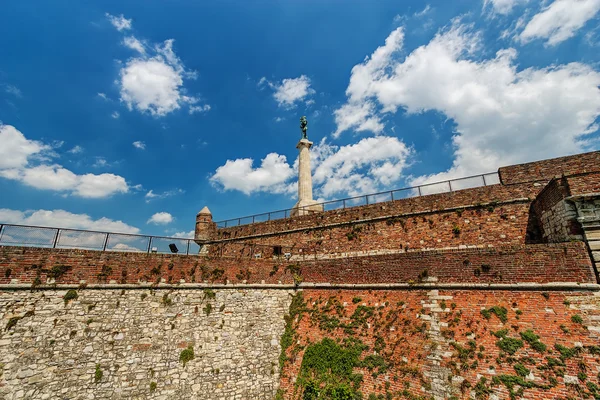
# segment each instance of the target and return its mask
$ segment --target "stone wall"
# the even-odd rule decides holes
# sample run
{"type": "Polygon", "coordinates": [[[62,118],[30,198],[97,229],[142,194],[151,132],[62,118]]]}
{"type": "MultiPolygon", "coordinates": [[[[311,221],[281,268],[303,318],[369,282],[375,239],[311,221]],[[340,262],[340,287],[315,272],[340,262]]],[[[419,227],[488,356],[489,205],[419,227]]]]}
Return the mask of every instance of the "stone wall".
{"type": "Polygon", "coordinates": [[[65,302],[66,291],[0,291],[0,317],[3,323],[0,333],[0,398],[7,399],[212,399],[272,399],[278,386],[279,376],[278,359],[280,352],[280,338],[284,328],[284,318],[290,304],[290,293],[285,290],[218,290],[214,291],[190,290],[159,291],[143,290],[85,290],[77,290],[77,298],[65,302]],[[180,359],[182,352],[189,347],[193,348],[194,358],[185,364],[180,359]]]}
{"type": "Polygon", "coordinates": [[[535,214],[540,231],[542,241],[551,243],[564,242],[572,240],[583,240],[583,232],[580,224],[577,220],[577,210],[573,202],[566,200],[570,195],[569,185],[566,178],[558,178],[552,180],[540,193],[532,205],[532,209],[535,214]]]}

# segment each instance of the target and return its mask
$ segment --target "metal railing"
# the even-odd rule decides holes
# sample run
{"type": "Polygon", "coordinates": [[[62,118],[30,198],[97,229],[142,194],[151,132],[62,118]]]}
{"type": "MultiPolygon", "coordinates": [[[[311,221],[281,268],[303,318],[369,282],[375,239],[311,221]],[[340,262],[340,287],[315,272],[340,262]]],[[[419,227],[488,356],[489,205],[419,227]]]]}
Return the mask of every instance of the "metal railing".
{"type": "Polygon", "coordinates": [[[466,189],[498,184],[500,180],[497,172],[489,173],[427,184],[358,196],[324,202],[298,209],[286,209],[225,220],[216,222],[218,228],[225,228],[287,218],[292,216],[292,210],[295,212],[302,210],[301,214],[307,214],[317,212],[313,209],[321,205],[323,211],[328,211],[391,201],[427,195],[450,192],[466,189]]]}
{"type": "Polygon", "coordinates": [[[174,253],[190,255],[199,253],[199,246],[191,239],[106,232],[33,226],[6,224],[0,224],[0,245],[54,248],[70,248],[105,251],[115,251],[149,253],[174,253]]]}

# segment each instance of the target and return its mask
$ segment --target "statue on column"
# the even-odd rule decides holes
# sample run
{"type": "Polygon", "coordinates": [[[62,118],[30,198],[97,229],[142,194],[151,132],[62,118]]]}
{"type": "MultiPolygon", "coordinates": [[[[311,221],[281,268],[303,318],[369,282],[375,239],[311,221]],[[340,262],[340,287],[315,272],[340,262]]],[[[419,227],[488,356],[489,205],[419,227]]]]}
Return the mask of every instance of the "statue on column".
{"type": "Polygon", "coordinates": [[[300,119],[300,126],[302,133],[303,134],[302,139],[307,139],[307,124],[308,126],[307,120],[305,116],[302,116],[300,119]]]}

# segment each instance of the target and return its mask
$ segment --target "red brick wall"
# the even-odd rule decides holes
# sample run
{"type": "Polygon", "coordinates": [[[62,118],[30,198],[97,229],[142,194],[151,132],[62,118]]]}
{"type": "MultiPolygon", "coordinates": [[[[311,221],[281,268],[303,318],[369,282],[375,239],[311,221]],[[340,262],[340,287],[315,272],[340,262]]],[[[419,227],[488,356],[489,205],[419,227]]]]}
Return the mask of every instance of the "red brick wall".
{"type": "MultiPolygon", "coordinates": [[[[470,399],[480,392],[480,398],[486,398],[493,393],[503,399],[509,398],[509,390],[499,378],[510,380],[519,378],[514,366],[520,364],[533,373],[533,380],[525,379],[535,387],[524,388],[523,398],[536,399],[592,398],[590,394],[594,387],[600,385],[598,347],[598,320],[600,309],[593,293],[579,292],[467,291],[346,291],[337,293],[325,290],[304,290],[305,309],[300,319],[292,323],[293,341],[285,353],[289,358],[283,369],[281,384],[285,399],[301,399],[302,388],[295,387],[293,378],[298,376],[306,347],[327,337],[337,339],[355,337],[370,347],[361,356],[372,354],[377,340],[384,345],[380,353],[389,368],[379,376],[364,368],[356,368],[355,372],[363,374],[363,383],[359,386],[364,398],[371,394],[389,394],[394,398],[431,397],[432,374],[443,380],[438,383],[454,390],[444,398],[470,399]],[[492,334],[506,328],[505,337],[522,340],[520,334],[531,330],[546,347],[543,351],[534,350],[525,340],[512,356],[499,348],[500,338],[492,334]],[[351,323],[351,317],[358,306],[373,307],[373,314],[350,335],[342,327],[351,323]],[[506,308],[506,321],[501,321],[493,312],[488,320],[480,311],[497,306],[506,308]],[[575,350],[573,354],[562,359],[555,345],[575,350]],[[332,318],[338,319],[339,327],[321,323],[332,318]],[[550,366],[547,356],[560,362],[563,366],[550,366]],[[578,384],[565,384],[565,379],[579,379],[578,384]],[[573,316],[581,316],[582,323],[574,322],[573,316]],[[453,341],[461,347],[452,346],[453,341]]],[[[521,388],[516,384],[512,390],[516,392],[521,388]]]]}
{"type": "Polygon", "coordinates": [[[182,278],[187,283],[204,281],[223,283],[227,281],[237,283],[246,280],[250,283],[277,283],[281,280],[284,284],[293,282],[291,271],[286,272],[283,265],[274,260],[226,258],[206,258],[198,256],[93,251],[0,246],[0,283],[6,284],[17,278],[20,283],[31,284],[39,277],[39,283],[45,284],[51,273],[53,267],[63,265],[72,267],[57,279],[57,283],[79,284],[83,279],[88,283],[108,283],[112,280],[118,283],[134,284],[140,282],[160,282],[163,278],[166,283],[177,284],[182,278]],[[274,266],[280,266],[275,271],[274,266]]]}
{"type": "Polygon", "coordinates": [[[500,181],[505,185],[509,185],[519,183],[537,181],[548,181],[555,177],[565,176],[600,171],[600,152],[597,151],[575,155],[527,163],[499,168],[500,181]]]}
{"type": "Polygon", "coordinates": [[[302,263],[302,277],[307,282],[352,283],[394,283],[419,282],[419,276],[425,271],[428,278],[435,277],[441,283],[506,283],[535,282],[539,283],[560,282],[596,283],[592,268],[591,261],[584,243],[580,242],[573,243],[508,246],[493,248],[430,251],[418,252],[306,262],[302,263]]]}
{"type": "Polygon", "coordinates": [[[570,195],[580,195],[600,192],[600,173],[594,173],[592,174],[588,174],[572,176],[566,178],[570,191],[570,195]]]}
{"type": "Polygon", "coordinates": [[[57,279],[57,283],[68,283],[77,284],[84,280],[88,283],[115,283],[162,282],[177,284],[182,278],[186,283],[197,282],[267,283],[292,283],[294,270],[289,265],[300,265],[303,282],[324,283],[405,283],[418,280],[425,269],[429,277],[436,277],[440,282],[449,283],[583,282],[595,282],[588,253],[583,243],[576,242],[563,244],[507,246],[496,248],[431,251],[301,262],[288,262],[284,260],[236,258],[207,258],[196,256],[175,256],[171,255],[12,247],[0,247],[0,283],[7,284],[17,278],[18,283],[31,284],[39,278],[38,284],[44,284],[52,275],[52,267],[64,265],[72,267],[57,279]]]}
{"type": "MultiPolygon", "coordinates": [[[[292,232],[222,242],[217,245],[211,245],[211,254],[216,255],[224,254],[235,255],[240,252],[240,246],[232,243],[238,243],[270,245],[270,249],[264,248],[267,253],[272,252],[272,247],[276,245],[282,246],[293,255],[311,255],[353,253],[382,250],[417,249],[425,249],[467,246],[522,244],[528,242],[527,231],[529,220],[529,201],[474,207],[452,211],[428,212],[372,221],[351,223],[325,227],[317,221],[312,227],[292,232]]],[[[378,206],[387,210],[390,205],[386,204],[378,206]]],[[[318,220],[321,216],[310,216],[318,220]]],[[[331,217],[324,214],[325,219],[331,217]]]]}
{"type": "Polygon", "coordinates": [[[542,188],[538,185],[528,184],[505,186],[497,184],[489,186],[458,191],[397,200],[392,202],[380,203],[364,206],[329,211],[321,213],[246,225],[228,228],[217,229],[217,240],[238,238],[257,235],[279,234],[284,231],[298,229],[308,229],[333,224],[347,223],[358,220],[414,213],[430,213],[450,208],[459,208],[492,202],[501,202],[514,199],[533,198],[542,188]]]}

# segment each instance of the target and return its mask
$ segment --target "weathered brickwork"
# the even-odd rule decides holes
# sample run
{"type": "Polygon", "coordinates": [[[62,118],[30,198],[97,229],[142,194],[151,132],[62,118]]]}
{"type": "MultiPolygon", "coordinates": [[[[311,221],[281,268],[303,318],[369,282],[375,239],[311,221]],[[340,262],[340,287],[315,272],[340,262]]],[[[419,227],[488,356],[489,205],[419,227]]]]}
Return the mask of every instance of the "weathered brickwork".
{"type": "Polygon", "coordinates": [[[284,329],[283,317],[289,308],[290,294],[284,290],[224,290],[208,291],[93,290],[77,290],[77,298],[65,302],[66,291],[10,291],[0,292],[0,317],[3,323],[0,333],[0,398],[7,399],[199,399],[272,399],[278,386],[279,375],[278,362],[280,351],[279,339],[284,329]],[[191,345],[194,357],[185,363],[181,353],[191,345]]]}
{"type": "MultiPolygon", "coordinates": [[[[238,252],[237,243],[250,243],[285,247],[292,255],[301,257],[340,256],[386,250],[419,250],[465,246],[469,246],[521,244],[527,242],[527,233],[529,213],[528,201],[508,204],[491,204],[469,208],[462,208],[445,212],[431,212],[407,215],[380,220],[363,220],[336,226],[316,225],[310,228],[280,234],[276,237],[258,237],[244,241],[213,244],[209,251],[215,255],[232,255],[238,252]]],[[[377,206],[384,209],[389,206],[381,204],[377,206]]],[[[321,216],[310,216],[317,219],[321,216]]]]}
{"type": "Polygon", "coordinates": [[[199,283],[293,283],[292,275],[281,260],[258,259],[218,258],[178,255],[114,252],[105,252],[71,249],[52,249],[0,246],[0,284],[33,284],[37,285],[57,283],[84,284],[110,283],[131,284],[147,283],[151,284],[166,283],[170,284],[199,283]]]}
{"type": "Polygon", "coordinates": [[[335,260],[324,260],[300,263],[303,282],[356,283],[419,283],[423,282],[454,283],[519,283],[532,282],[539,283],[562,282],[595,283],[596,281],[587,250],[583,242],[559,244],[512,246],[493,248],[420,252],[364,257],[357,257],[335,260]]]}
{"type": "Polygon", "coordinates": [[[600,395],[600,293],[578,292],[460,291],[345,291],[337,293],[323,290],[305,290],[302,295],[303,305],[296,304],[294,318],[287,327],[292,337],[286,349],[279,396],[286,399],[301,399],[305,389],[317,383],[320,391],[334,390],[342,385],[361,392],[364,399],[371,395],[382,395],[386,398],[406,398],[465,399],[474,398],[507,399],[511,397],[534,399],[582,398],[600,395]],[[353,374],[362,374],[362,380],[342,373],[315,374],[311,366],[317,357],[305,353],[325,338],[332,338],[340,344],[338,352],[344,352],[344,339],[353,338],[365,346],[354,364],[353,374]]]}
{"type": "Polygon", "coordinates": [[[236,284],[244,283],[257,284],[290,284],[299,279],[305,283],[415,283],[428,282],[451,283],[539,283],[562,282],[596,283],[590,258],[584,242],[524,245],[403,252],[394,254],[336,259],[286,261],[284,257],[277,259],[228,258],[203,258],[191,256],[150,255],[146,254],[11,247],[0,248],[0,284],[25,284],[33,286],[60,284],[178,284],[201,283],[236,284]]]}
{"type": "Polygon", "coordinates": [[[517,183],[540,181],[548,181],[556,177],[582,174],[600,171],[600,152],[596,151],[576,155],[538,161],[510,166],[503,167],[498,170],[501,182],[505,185],[509,185],[517,183]]]}

